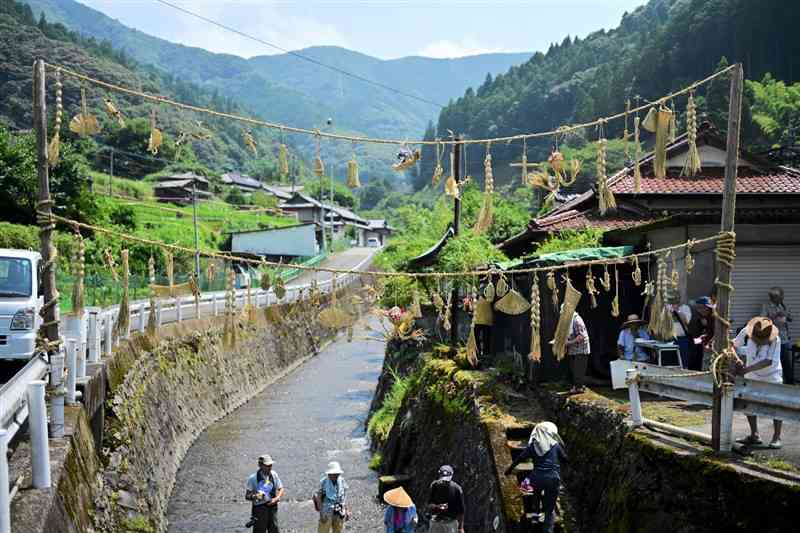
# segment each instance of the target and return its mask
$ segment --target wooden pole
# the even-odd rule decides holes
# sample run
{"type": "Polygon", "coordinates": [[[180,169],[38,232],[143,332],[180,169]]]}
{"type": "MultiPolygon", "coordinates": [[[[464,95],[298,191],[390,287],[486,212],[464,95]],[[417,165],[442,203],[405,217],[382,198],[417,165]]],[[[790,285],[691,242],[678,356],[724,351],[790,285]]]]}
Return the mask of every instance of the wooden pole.
{"type": "MultiPolygon", "coordinates": [[[[458,343],[458,285],[456,281],[452,290],[451,303],[451,345],[454,349],[458,343]]],[[[460,175],[461,171],[460,166],[462,145],[460,144],[461,136],[455,138],[456,142],[453,146],[454,155],[453,162],[453,173],[457,186],[460,185],[460,175]]],[[[461,202],[460,197],[460,190],[459,195],[454,198],[454,209],[453,224],[454,236],[458,236],[460,231],[461,202]]]]}
{"type": "Polygon", "coordinates": [[[40,227],[40,250],[44,267],[42,271],[43,297],[44,303],[41,313],[44,322],[43,327],[44,336],[48,342],[56,342],[59,338],[59,311],[57,299],[55,264],[56,254],[53,244],[52,235],[55,224],[49,220],[52,213],[52,203],[49,187],[49,177],[48,154],[46,101],[45,78],[45,65],[43,59],[37,59],[33,68],[33,127],[35,131],[37,150],[37,170],[39,185],[38,205],[37,209],[40,227]]]}
{"type": "MultiPolygon", "coordinates": [[[[721,231],[726,232],[733,231],[735,218],[736,188],[740,139],[742,98],[743,88],[743,69],[740,62],[731,72],[731,80],[727,139],[725,177],[722,208],[721,231]]],[[[730,306],[731,292],[729,288],[731,280],[731,268],[717,257],[717,293],[715,333],[713,343],[713,350],[720,354],[727,346],[729,335],[729,325],[718,317],[728,319],[730,306]]],[[[716,452],[721,451],[722,389],[715,384],[713,392],[712,421],[712,446],[716,452]]]]}

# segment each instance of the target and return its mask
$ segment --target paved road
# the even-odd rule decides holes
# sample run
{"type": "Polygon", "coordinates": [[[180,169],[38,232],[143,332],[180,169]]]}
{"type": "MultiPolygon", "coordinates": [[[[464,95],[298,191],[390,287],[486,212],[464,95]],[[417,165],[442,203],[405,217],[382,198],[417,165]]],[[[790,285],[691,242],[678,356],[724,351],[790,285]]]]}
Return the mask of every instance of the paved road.
{"type": "MultiPolygon", "coordinates": [[[[364,262],[379,250],[375,248],[358,247],[349,249],[339,253],[333,254],[324,261],[318,266],[326,268],[352,269],[364,264],[364,262]]],[[[291,287],[310,283],[316,276],[318,284],[328,280],[332,277],[331,273],[324,272],[316,273],[308,271],[302,274],[287,284],[287,287],[291,287]]]]}
{"type": "Polygon", "coordinates": [[[341,337],[304,365],[204,432],[190,449],[179,472],[168,510],[171,533],[246,531],[242,526],[249,516],[250,506],[243,498],[245,478],[256,469],[256,458],[263,453],[270,453],[276,462],[275,467],[288,490],[278,512],[282,532],[316,532],[316,516],[310,498],[328,461],[337,460],[341,462],[350,487],[354,518],[348,525],[348,531],[373,532],[381,530],[381,512],[374,500],[377,490],[377,475],[368,469],[369,454],[363,424],[382,364],[384,343],[363,340],[365,317],[357,328],[354,342],[348,343],[341,337]]]}

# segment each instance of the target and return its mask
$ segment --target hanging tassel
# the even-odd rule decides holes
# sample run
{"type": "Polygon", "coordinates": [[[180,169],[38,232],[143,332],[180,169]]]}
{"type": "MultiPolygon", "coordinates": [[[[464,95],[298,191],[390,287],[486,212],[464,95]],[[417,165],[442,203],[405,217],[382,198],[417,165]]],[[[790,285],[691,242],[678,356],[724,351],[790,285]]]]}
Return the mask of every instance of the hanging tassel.
{"type": "Polygon", "coordinates": [[[455,163],[454,155],[454,151],[451,151],[450,158],[450,174],[445,182],[444,190],[445,194],[454,198],[459,198],[459,189],[458,184],[454,175],[455,163]]]}
{"type": "Polygon", "coordinates": [[[316,149],[314,162],[313,167],[313,172],[319,177],[323,177],[325,173],[325,166],[323,161],[321,157],[321,139],[319,133],[317,133],[316,138],[316,149]]]}
{"type": "Polygon", "coordinates": [[[434,187],[439,183],[444,173],[444,169],[441,163],[443,152],[441,144],[437,142],[436,147],[437,159],[435,168],[434,169],[431,182],[434,187]]]}
{"type": "Polygon", "coordinates": [[[641,180],[642,178],[640,161],[641,159],[640,130],[640,119],[638,116],[634,118],[634,148],[635,152],[634,171],[634,194],[639,194],[641,191],[641,180]]]}
{"type": "Polygon", "coordinates": [[[541,326],[540,293],[538,283],[538,275],[533,272],[531,286],[531,314],[530,318],[531,332],[531,338],[529,358],[532,362],[541,362],[541,326]]]}
{"type": "Polygon", "coordinates": [[[474,230],[475,235],[479,235],[488,230],[492,223],[493,217],[493,197],[494,185],[492,165],[492,159],[490,151],[490,145],[487,143],[487,151],[484,163],[484,173],[485,171],[484,182],[485,187],[484,194],[483,203],[477,218],[474,230]]]}
{"type": "Polygon", "coordinates": [[[692,91],[690,93],[688,99],[686,114],[687,126],[687,133],[688,149],[687,158],[684,166],[681,175],[686,176],[695,176],[701,169],[701,161],[697,144],[697,110],[692,91]]]}
{"type": "Polygon", "coordinates": [[[56,110],[54,128],[54,134],[48,146],[48,163],[51,168],[58,164],[60,152],[60,133],[62,124],[63,112],[63,85],[61,79],[61,69],[56,69],[56,110]]]}
{"type": "Polygon", "coordinates": [[[551,292],[551,298],[554,309],[558,312],[559,306],[559,295],[555,277],[555,271],[550,270],[552,271],[548,271],[547,278],[547,284],[548,288],[551,292]]]}
{"type": "Polygon", "coordinates": [[[672,254],[672,262],[671,279],[670,277],[671,285],[671,290],[676,294],[679,290],[679,283],[680,279],[677,261],[677,254],[672,254]]]}
{"type": "Polygon", "coordinates": [[[225,319],[223,331],[223,342],[226,347],[233,347],[236,343],[236,331],[235,316],[236,312],[235,281],[235,274],[232,267],[228,269],[226,288],[226,296],[225,319]]]}
{"type": "Polygon", "coordinates": [[[666,164],[666,148],[669,141],[669,135],[670,125],[672,121],[673,113],[667,108],[661,105],[657,111],[656,128],[656,139],[654,159],[654,174],[657,179],[665,178],[667,173],[666,164]]]}
{"type": "Polygon", "coordinates": [[[477,368],[478,364],[478,349],[475,331],[475,314],[474,312],[470,326],[470,331],[466,345],[466,357],[472,368],[477,368]]]}
{"type": "Polygon", "coordinates": [[[247,129],[243,131],[243,138],[245,146],[251,151],[254,156],[258,155],[257,145],[252,133],[253,130],[247,129]]]}
{"type": "Polygon", "coordinates": [[[118,125],[121,127],[125,127],[125,122],[124,117],[120,110],[118,109],[110,98],[107,97],[103,100],[106,111],[110,117],[117,121],[118,125]]]}
{"type": "Polygon", "coordinates": [[[113,329],[115,339],[127,336],[130,330],[130,313],[129,290],[129,251],[126,249],[121,251],[122,265],[122,295],[116,320],[113,329]]]}
{"type": "Polygon", "coordinates": [[[677,135],[677,113],[675,108],[674,101],[670,103],[671,118],[670,116],[668,142],[671,143],[675,142],[677,135]]]}
{"type": "Polygon", "coordinates": [[[634,256],[633,258],[634,270],[632,274],[632,279],[637,287],[641,286],[642,280],[642,275],[639,263],[638,256],[634,256]]]}
{"type": "Polygon", "coordinates": [[[616,201],[613,194],[610,189],[607,182],[607,139],[601,137],[597,144],[597,191],[599,203],[599,209],[602,216],[607,212],[616,208],[616,201]]]}
{"type": "Polygon", "coordinates": [[[694,239],[687,241],[686,248],[684,266],[687,275],[691,273],[695,265],[695,261],[693,256],[691,250],[694,244],[694,239]]]}
{"type": "Polygon", "coordinates": [[[416,289],[413,291],[412,302],[409,310],[412,315],[414,319],[419,319],[423,317],[420,303],[419,294],[416,289]]]}
{"type": "Polygon", "coordinates": [[[86,89],[81,86],[81,110],[79,114],[72,118],[69,126],[71,131],[83,137],[100,133],[101,127],[95,116],[89,114],[86,95],[86,89]]]}
{"type": "Polygon", "coordinates": [[[598,304],[597,301],[596,296],[599,292],[596,288],[595,283],[595,279],[593,275],[592,268],[590,265],[587,269],[586,282],[586,290],[590,297],[590,304],[592,309],[597,308],[598,304]]]}
{"type": "Polygon", "coordinates": [[[289,174],[289,166],[288,149],[285,144],[281,143],[279,146],[279,166],[279,175],[283,178],[288,178],[289,174]]]}
{"type": "Polygon", "coordinates": [[[161,131],[156,126],[156,111],[151,109],[150,126],[150,132],[147,151],[156,156],[163,141],[163,136],[161,131]]]}
{"type": "Polygon", "coordinates": [[[617,318],[620,314],[619,286],[618,268],[615,264],[614,270],[615,284],[615,296],[612,301],[611,308],[611,316],[617,318]]]}
{"type": "Polygon", "coordinates": [[[73,265],[74,285],[73,283],[72,301],[73,313],[78,317],[82,316],[84,308],[84,291],[85,269],[85,242],[79,230],[77,224],[74,229],[77,243],[77,249],[73,265]]]}
{"type": "Polygon", "coordinates": [[[353,189],[361,187],[361,184],[359,178],[359,168],[355,153],[353,153],[351,158],[347,164],[347,179],[346,183],[349,188],[353,189]]]}
{"type": "Polygon", "coordinates": [[[559,319],[552,342],[554,355],[558,361],[562,361],[566,353],[566,341],[571,331],[574,314],[581,297],[581,293],[572,286],[568,272],[565,276],[566,287],[564,299],[564,303],[561,309],[559,319]]]}
{"type": "Polygon", "coordinates": [[[610,292],[611,288],[611,279],[607,263],[604,263],[604,272],[603,277],[601,281],[601,285],[606,292],[610,292]]]}
{"type": "Polygon", "coordinates": [[[116,264],[114,258],[110,249],[106,247],[103,252],[104,261],[108,270],[110,271],[112,278],[115,282],[119,282],[119,277],[116,268],[116,264]]]}

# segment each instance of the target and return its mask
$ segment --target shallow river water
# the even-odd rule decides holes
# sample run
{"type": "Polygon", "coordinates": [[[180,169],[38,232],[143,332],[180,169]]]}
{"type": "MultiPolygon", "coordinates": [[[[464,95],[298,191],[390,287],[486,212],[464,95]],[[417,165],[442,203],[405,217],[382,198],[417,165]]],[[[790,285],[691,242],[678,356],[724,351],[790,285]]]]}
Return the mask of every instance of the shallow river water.
{"type": "Polygon", "coordinates": [[[350,489],[349,501],[354,515],[346,531],[362,532],[382,530],[381,510],[376,502],[377,476],[367,467],[370,456],[363,425],[382,364],[384,343],[362,339],[367,335],[363,319],[355,331],[355,339],[351,344],[342,336],[294,372],[274,384],[230,415],[209,427],[189,450],[179,471],[168,511],[170,533],[248,532],[243,526],[250,514],[250,504],[243,499],[246,477],[257,469],[257,456],[267,453],[273,456],[276,471],[285,485],[286,492],[278,510],[281,532],[316,532],[317,515],[310,500],[328,461],[340,460],[350,489]]]}

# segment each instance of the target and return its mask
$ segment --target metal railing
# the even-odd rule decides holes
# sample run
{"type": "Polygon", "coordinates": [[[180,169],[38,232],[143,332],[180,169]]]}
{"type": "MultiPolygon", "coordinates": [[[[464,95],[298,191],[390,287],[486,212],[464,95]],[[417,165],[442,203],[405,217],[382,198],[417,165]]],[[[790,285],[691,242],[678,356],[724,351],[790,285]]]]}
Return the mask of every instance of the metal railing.
{"type": "MultiPolygon", "coordinates": [[[[119,312],[118,304],[105,308],[89,307],[82,317],[63,317],[63,342],[59,354],[53,356],[49,362],[42,355],[36,355],[10,380],[0,387],[0,533],[11,533],[10,501],[11,497],[7,452],[9,443],[26,421],[29,425],[33,488],[47,488],[51,487],[48,437],[56,438],[64,436],[64,403],[75,404],[81,397],[76,385],[88,383],[87,364],[96,364],[111,354],[116,344],[130,337],[132,331],[145,331],[151,309],[149,301],[139,300],[130,303],[130,329],[114,336],[113,328],[119,312]],[[53,392],[51,399],[50,427],[48,433],[48,420],[45,399],[45,380],[48,375],[53,392]]],[[[207,316],[217,316],[224,313],[225,291],[202,294],[196,303],[193,295],[156,301],[156,324],[161,325],[207,316]]],[[[288,285],[285,297],[279,301],[273,290],[251,289],[251,304],[259,308],[298,300],[303,292],[311,287],[311,283],[288,285]]],[[[337,288],[347,287],[354,283],[374,256],[374,252],[353,268],[354,272],[337,278],[337,288]]],[[[247,289],[239,289],[235,291],[236,309],[243,309],[248,303],[247,289]]],[[[329,292],[333,281],[332,277],[316,284],[322,292],[329,292]]]]}
{"type": "MultiPolygon", "coordinates": [[[[649,422],[642,415],[639,392],[643,391],[670,398],[682,400],[695,404],[712,406],[713,402],[713,381],[710,375],[699,375],[695,372],[645,363],[618,360],[611,363],[612,373],[612,384],[614,389],[628,388],[631,407],[631,415],[634,426],[640,426],[649,422]]],[[[738,378],[731,384],[725,384],[721,387],[722,403],[720,449],[727,452],[733,448],[733,416],[735,412],[778,419],[800,422],[800,394],[796,386],[738,378]]]]}

